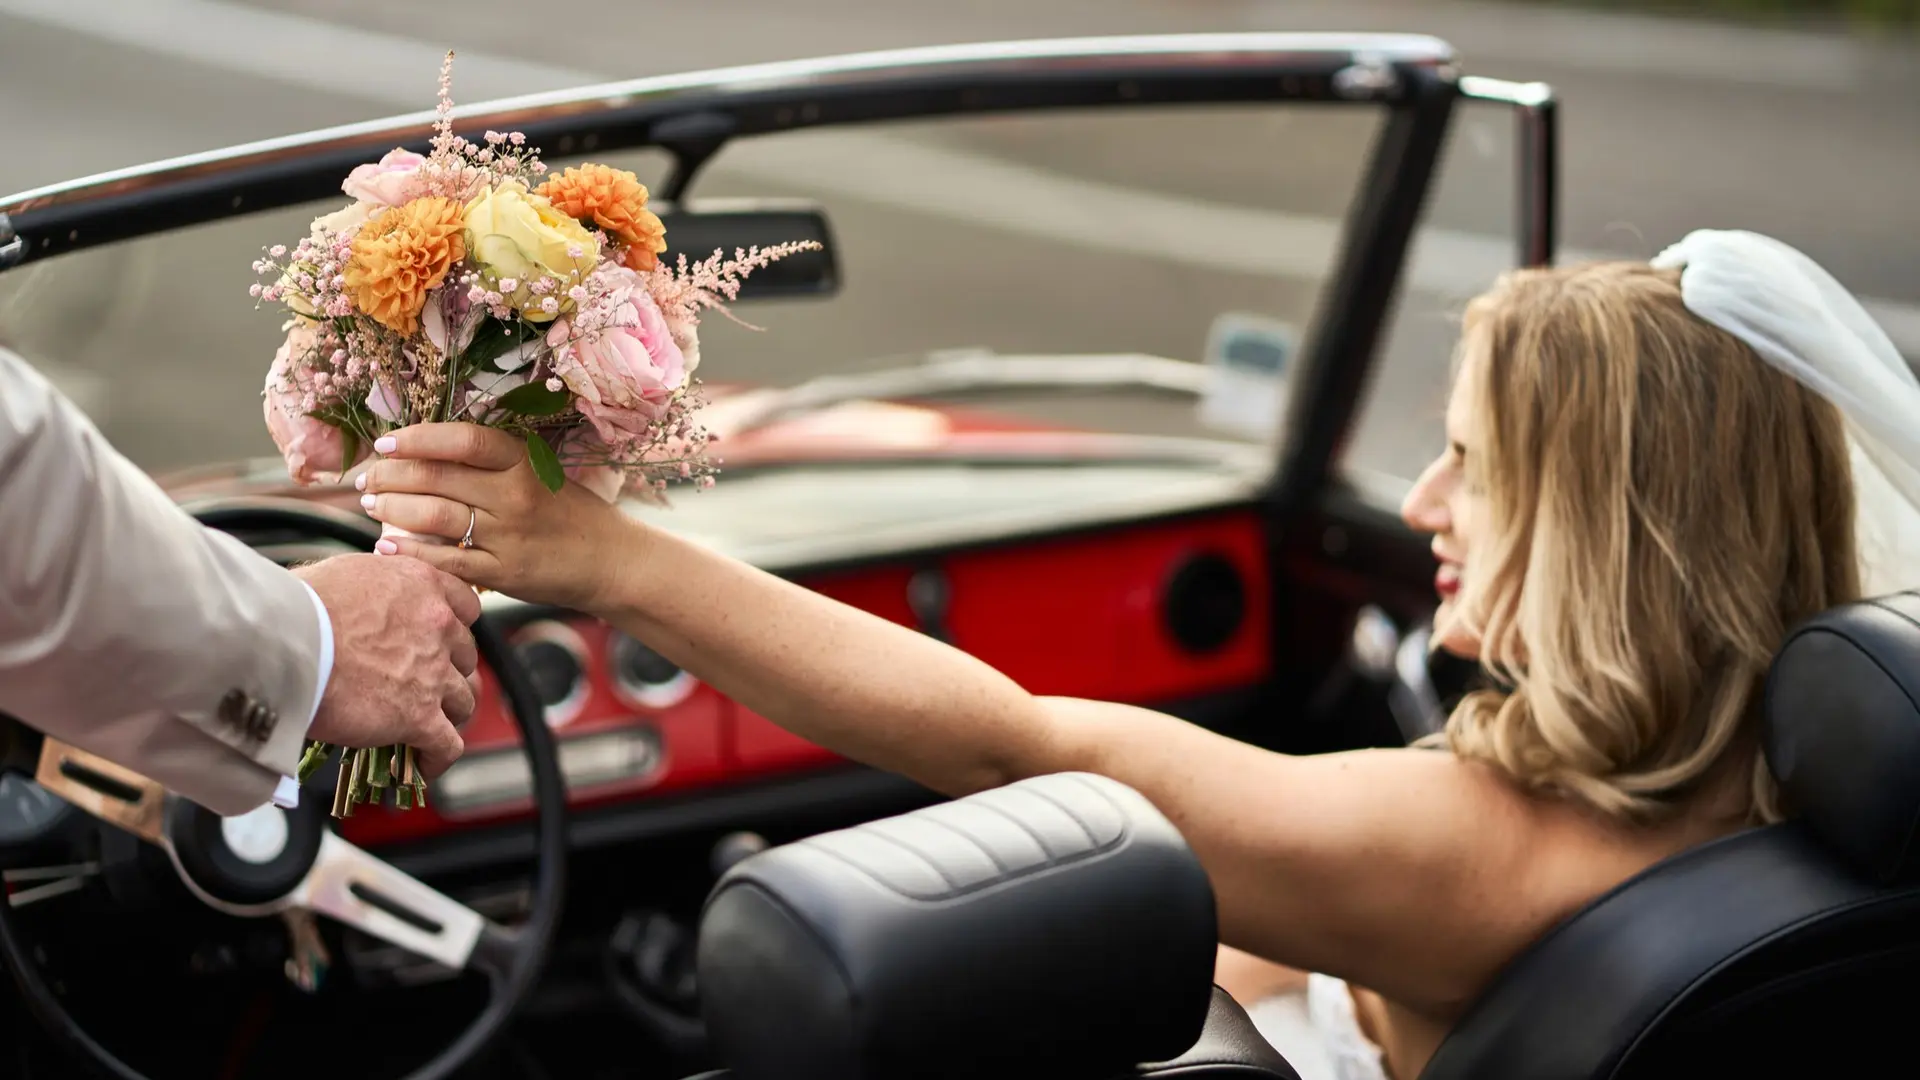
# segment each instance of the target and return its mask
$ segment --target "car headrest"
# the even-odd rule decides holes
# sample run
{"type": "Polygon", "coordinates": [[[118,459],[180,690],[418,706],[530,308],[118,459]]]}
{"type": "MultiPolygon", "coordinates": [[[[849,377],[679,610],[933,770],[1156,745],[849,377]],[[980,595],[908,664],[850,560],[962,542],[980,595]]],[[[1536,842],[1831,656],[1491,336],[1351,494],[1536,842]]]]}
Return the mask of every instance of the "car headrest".
{"type": "Polygon", "coordinates": [[[1067,773],[1031,779],[918,811],[778,847],[743,861],[721,878],[704,907],[696,951],[698,986],[713,1050],[739,1080],[868,1080],[1043,1075],[1063,1079],[1110,1076],[1140,1063],[1177,1057],[1197,1042],[1209,1012],[1217,938],[1214,899],[1207,876],[1172,824],[1138,793],[1104,777],[1067,773]]]}
{"type": "Polygon", "coordinates": [[[1838,607],[1797,626],[1775,658],[1765,691],[1765,751],[1789,812],[1803,818],[1820,838],[1860,872],[1879,883],[1891,883],[1920,877],[1920,594],[1904,593],[1838,607]]]}

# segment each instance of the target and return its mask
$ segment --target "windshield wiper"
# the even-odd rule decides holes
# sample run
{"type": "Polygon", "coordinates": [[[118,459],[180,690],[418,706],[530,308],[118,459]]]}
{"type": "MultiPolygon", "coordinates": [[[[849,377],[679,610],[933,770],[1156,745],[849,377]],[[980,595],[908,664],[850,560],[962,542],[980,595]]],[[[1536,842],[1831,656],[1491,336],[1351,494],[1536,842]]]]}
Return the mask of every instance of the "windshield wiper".
{"type": "Polygon", "coordinates": [[[916,366],[819,376],[791,387],[750,391],[734,406],[741,411],[729,416],[723,430],[733,438],[790,416],[851,402],[934,397],[950,394],[1002,390],[1140,389],[1198,398],[1208,384],[1208,369],[1201,364],[1144,354],[1002,354],[983,348],[937,351],[926,354],[925,362],[916,366]]]}

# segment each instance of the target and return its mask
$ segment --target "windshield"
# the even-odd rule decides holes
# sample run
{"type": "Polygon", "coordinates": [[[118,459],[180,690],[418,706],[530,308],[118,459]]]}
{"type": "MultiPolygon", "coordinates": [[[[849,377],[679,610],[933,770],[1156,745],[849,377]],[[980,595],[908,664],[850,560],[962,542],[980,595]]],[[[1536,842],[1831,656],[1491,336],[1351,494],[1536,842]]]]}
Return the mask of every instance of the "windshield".
{"type": "MultiPolygon", "coordinates": [[[[1033,423],[1129,435],[1179,436],[1258,446],[1276,437],[1277,388],[1310,335],[1382,112],[1366,107],[1291,104],[1223,107],[1136,107],[812,129],[730,143],[702,172],[689,197],[797,197],[822,205],[830,221],[844,285],[835,297],[740,304],[736,312],[760,332],[711,317],[702,326],[702,376],[710,382],[785,388],[822,377],[912,366],[965,351],[1016,359],[1144,357],[1201,366],[1207,378],[1141,387],[1119,374],[1107,385],[944,388],[936,403],[1033,423]]],[[[0,276],[0,336],[72,393],[121,450],[153,472],[274,453],[261,418],[260,387],[282,329],[247,293],[261,248],[304,236],[309,219],[343,205],[344,198],[82,252],[0,276]]],[[[666,156],[656,151],[607,154],[574,149],[658,183],[666,156]]],[[[570,163],[568,148],[544,147],[554,169],[570,163]]]]}

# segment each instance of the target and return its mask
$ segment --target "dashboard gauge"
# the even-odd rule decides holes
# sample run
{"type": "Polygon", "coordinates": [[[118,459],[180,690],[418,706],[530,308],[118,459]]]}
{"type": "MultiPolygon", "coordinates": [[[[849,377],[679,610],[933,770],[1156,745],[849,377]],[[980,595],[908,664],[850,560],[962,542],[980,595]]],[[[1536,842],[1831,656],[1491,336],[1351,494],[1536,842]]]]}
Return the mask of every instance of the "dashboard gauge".
{"type": "Polygon", "coordinates": [[[42,837],[72,812],[72,806],[26,777],[10,773],[0,776],[0,845],[25,843],[42,837]]]}
{"type": "Polygon", "coordinates": [[[631,704],[651,709],[662,709],[677,705],[691,695],[695,682],[692,676],[652,649],[629,635],[616,631],[611,640],[609,658],[617,691],[631,704]]]}
{"type": "Polygon", "coordinates": [[[548,724],[559,728],[577,717],[586,702],[590,690],[585,668],[586,646],[580,635],[565,624],[551,620],[541,620],[526,625],[513,635],[513,648],[517,657],[526,667],[544,706],[548,724]]]}

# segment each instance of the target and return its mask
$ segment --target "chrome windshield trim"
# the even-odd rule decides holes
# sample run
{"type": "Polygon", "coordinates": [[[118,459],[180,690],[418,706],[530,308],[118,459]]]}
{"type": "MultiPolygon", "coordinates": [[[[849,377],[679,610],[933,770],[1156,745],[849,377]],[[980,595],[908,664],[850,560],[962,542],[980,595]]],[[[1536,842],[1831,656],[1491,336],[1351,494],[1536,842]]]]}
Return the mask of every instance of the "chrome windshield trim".
{"type": "Polygon", "coordinates": [[[1537,81],[1523,83],[1483,76],[1463,75],[1459,81],[1460,91],[1464,96],[1478,100],[1530,108],[1547,104],[1556,99],[1550,84],[1537,81]]]}
{"type": "Polygon", "coordinates": [[[721,406],[726,419],[715,426],[731,439],[789,416],[851,402],[927,398],[959,393],[1007,390],[1045,390],[1130,389],[1197,397],[1206,393],[1212,373],[1204,364],[1143,354],[1003,354],[984,349],[954,349],[928,353],[922,365],[817,376],[789,387],[752,390],[721,406]]]}
{"type": "MultiPolygon", "coordinates": [[[[1284,74],[1305,66],[1331,63],[1442,66],[1453,63],[1453,48],[1435,37],[1411,34],[1250,32],[1067,38],[905,48],[801,60],[769,62],[615,82],[478,103],[455,110],[457,130],[512,129],[559,121],[591,122],[595,115],[683,101],[715,106],[770,93],[798,97],[814,91],[876,89],[904,81],[929,79],[986,85],[1039,76],[1118,77],[1167,75],[1171,68],[1243,75],[1284,74]]],[[[344,151],[381,151],[395,144],[424,142],[436,115],[427,110],[186,155],[37,188],[0,199],[0,212],[18,215],[109,198],[212,183],[250,173],[283,173],[301,161],[344,151]]],[[[234,199],[234,213],[263,209],[262,204],[234,199]]],[[[648,145],[645,133],[637,133],[625,146],[648,145]]]]}

